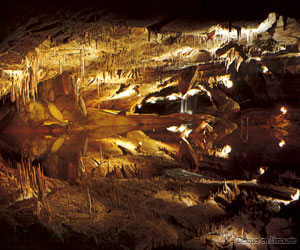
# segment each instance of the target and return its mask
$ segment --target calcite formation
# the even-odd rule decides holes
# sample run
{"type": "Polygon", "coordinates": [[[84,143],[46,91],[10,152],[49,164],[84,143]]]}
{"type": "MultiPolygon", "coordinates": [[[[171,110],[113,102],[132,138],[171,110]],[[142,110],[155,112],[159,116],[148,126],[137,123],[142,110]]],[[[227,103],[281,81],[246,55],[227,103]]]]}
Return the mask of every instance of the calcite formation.
{"type": "Polygon", "coordinates": [[[284,16],[271,12],[259,21],[241,21],[231,22],[229,27],[226,22],[212,23],[210,19],[197,22],[182,18],[164,16],[152,18],[122,20],[122,19],[90,8],[60,15],[33,17],[21,25],[2,41],[1,52],[0,76],[1,95],[20,105],[42,98],[46,101],[51,102],[60,95],[73,96],[84,116],[88,116],[85,109],[90,107],[95,108],[121,110],[134,112],[146,104],[150,97],[162,97],[157,102],[165,106],[183,101],[189,97],[184,95],[191,89],[198,91],[197,96],[206,95],[211,102],[212,107],[215,103],[221,111],[235,112],[239,110],[238,106],[246,102],[249,96],[244,96],[242,86],[254,93],[256,101],[266,101],[277,99],[282,100],[286,98],[285,90],[297,89],[298,83],[296,76],[300,73],[298,68],[300,27],[296,18],[284,16]],[[166,97],[172,93],[182,97],[170,101],[166,97]],[[285,75],[294,79],[292,86],[286,81],[285,75]],[[217,86],[224,87],[221,94],[217,86]],[[40,85],[43,90],[37,91],[40,85]]]}

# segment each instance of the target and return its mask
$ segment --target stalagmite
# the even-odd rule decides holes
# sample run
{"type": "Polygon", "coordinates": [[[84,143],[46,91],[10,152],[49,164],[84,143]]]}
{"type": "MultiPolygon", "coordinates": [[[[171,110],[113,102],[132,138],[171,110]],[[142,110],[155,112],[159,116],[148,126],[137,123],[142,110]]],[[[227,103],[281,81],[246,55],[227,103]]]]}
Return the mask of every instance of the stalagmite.
{"type": "Polygon", "coordinates": [[[85,71],[84,73],[85,69],[84,55],[84,51],[85,50],[81,49],[81,74],[82,82],[84,81],[84,77],[85,71]]]}

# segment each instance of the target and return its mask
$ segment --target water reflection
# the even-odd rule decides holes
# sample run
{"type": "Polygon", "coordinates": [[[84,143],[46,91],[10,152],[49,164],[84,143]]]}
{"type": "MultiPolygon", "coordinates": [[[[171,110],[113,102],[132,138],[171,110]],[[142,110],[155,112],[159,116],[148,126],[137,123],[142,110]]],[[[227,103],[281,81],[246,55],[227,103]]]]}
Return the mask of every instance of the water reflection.
{"type": "Polygon", "coordinates": [[[31,133],[10,134],[0,135],[0,148],[3,156],[12,161],[19,161],[23,158],[29,159],[35,163],[40,163],[44,170],[45,174],[51,177],[66,180],[70,183],[75,183],[86,171],[93,176],[124,178],[148,178],[152,176],[162,174],[165,169],[179,167],[192,172],[222,180],[227,179],[240,179],[244,180],[259,179],[270,182],[279,179],[275,176],[288,171],[296,171],[300,157],[297,153],[299,146],[286,144],[283,148],[278,147],[278,139],[265,128],[247,128],[247,136],[245,137],[242,130],[233,123],[221,121],[210,123],[204,122],[197,124],[183,124],[179,126],[166,125],[146,126],[133,126],[105,127],[96,129],[92,131],[80,132],[57,137],[36,135],[31,133]]]}

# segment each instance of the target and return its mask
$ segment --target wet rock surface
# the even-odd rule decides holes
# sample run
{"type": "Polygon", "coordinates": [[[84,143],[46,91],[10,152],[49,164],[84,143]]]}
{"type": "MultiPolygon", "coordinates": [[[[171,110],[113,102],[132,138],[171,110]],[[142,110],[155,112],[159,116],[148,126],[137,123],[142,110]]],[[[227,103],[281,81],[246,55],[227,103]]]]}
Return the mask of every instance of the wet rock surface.
{"type": "Polygon", "coordinates": [[[0,229],[1,249],[187,249],[297,249],[300,229],[298,216],[300,183],[299,160],[299,119],[300,30],[298,9],[293,5],[291,10],[282,3],[272,1],[231,4],[227,1],[206,2],[202,1],[116,1],[95,3],[90,7],[90,2],[38,1],[21,1],[15,6],[6,2],[0,15],[0,229]]]}
{"type": "MultiPolygon", "coordinates": [[[[58,137],[16,137],[12,140],[2,140],[2,147],[9,153],[29,158],[36,166],[16,159],[10,164],[7,157],[1,160],[1,228],[9,228],[3,235],[8,239],[15,239],[6,243],[7,249],[16,249],[21,245],[24,237],[28,240],[26,244],[36,248],[46,242],[58,249],[72,248],[77,249],[95,249],[100,246],[104,249],[158,249],[162,248],[187,249],[267,249],[268,244],[259,244],[253,241],[272,237],[292,240],[288,247],[293,247],[298,235],[298,225],[295,202],[289,203],[299,195],[297,143],[293,131],[297,130],[297,111],[289,111],[289,115],[271,115],[271,111],[253,110],[243,114],[238,118],[231,118],[190,115],[178,115],[182,120],[170,122],[174,117],[149,117],[148,124],[151,120],[154,125],[145,125],[136,131],[137,125],[103,130],[96,129],[95,122],[100,118],[112,122],[113,117],[123,117],[118,122],[129,120],[139,125],[139,121],[132,116],[105,113],[93,110],[93,121],[87,123],[85,134],[72,132],[68,135],[64,132],[58,137]],[[156,119],[170,123],[155,125],[156,119]],[[262,117],[254,122],[252,117],[262,117]],[[43,173],[38,170],[41,166],[43,173]],[[283,139],[285,144],[281,145],[283,139]]],[[[275,249],[285,248],[273,242],[269,246],[275,249]]]]}

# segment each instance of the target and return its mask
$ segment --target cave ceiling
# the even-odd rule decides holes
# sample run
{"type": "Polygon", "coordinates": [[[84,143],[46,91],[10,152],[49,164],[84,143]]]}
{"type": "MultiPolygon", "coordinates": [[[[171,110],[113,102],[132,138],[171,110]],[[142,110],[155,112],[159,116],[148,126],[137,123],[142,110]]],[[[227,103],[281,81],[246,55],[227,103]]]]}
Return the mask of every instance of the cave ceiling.
{"type": "MultiPolygon", "coordinates": [[[[170,87],[175,87],[174,93],[183,96],[198,83],[223,83],[225,87],[234,86],[233,72],[238,72],[242,65],[246,65],[253,61],[257,62],[262,72],[276,75],[288,74],[297,75],[300,70],[299,62],[300,50],[300,24],[295,11],[285,12],[282,4],[263,5],[254,0],[251,6],[244,3],[230,5],[231,1],[225,2],[213,1],[209,4],[202,1],[181,1],[169,2],[149,1],[143,4],[136,1],[107,3],[95,5],[57,2],[43,4],[34,1],[27,5],[20,0],[20,7],[9,6],[13,13],[2,16],[1,48],[0,53],[0,96],[9,95],[12,102],[24,103],[37,98],[37,84],[59,78],[66,78],[71,85],[70,89],[76,88],[80,93],[87,107],[98,107],[131,111],[144,102],[153,102],[157,101],[152,95],[170,87]]],[[[69,87],[63,87],[62,93],[69,94],[69,87]]],[[[199,85],[197,91],[208,91],[199,85]]]]}

